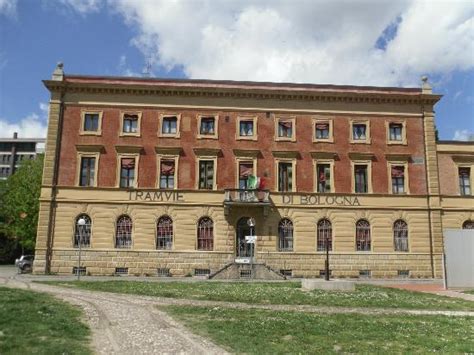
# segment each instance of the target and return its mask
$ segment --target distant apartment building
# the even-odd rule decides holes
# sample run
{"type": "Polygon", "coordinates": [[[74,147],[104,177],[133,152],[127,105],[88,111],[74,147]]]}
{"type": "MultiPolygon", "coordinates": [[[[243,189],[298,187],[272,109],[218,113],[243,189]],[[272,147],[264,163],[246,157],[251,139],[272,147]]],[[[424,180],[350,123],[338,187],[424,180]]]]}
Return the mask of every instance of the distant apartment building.
{"type": "Polygon", "coordinates": [[[14,132],[13,138],[0,138],[0,180],[5,180],[16,171],[24,160],[30,160],[35,159],[38,153],[42,153],[44,149],[45,138],[18,138],[18,133],[14,132]]]}

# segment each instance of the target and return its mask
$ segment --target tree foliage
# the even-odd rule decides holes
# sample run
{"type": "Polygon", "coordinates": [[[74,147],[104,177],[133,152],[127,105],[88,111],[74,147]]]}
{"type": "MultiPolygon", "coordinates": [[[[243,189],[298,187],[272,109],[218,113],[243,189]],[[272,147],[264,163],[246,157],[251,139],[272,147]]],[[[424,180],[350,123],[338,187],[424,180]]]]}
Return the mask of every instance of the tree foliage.
{"type": "Polygon", "coordinates": [[[7,237],[16,239],[21,246],[26,250],[30,252],[34,251],[37,230],[40,192],[43,166],[43,155],[38,155],[36,159],[24,161],[16,172],[8,178],[1,192],[0,199],[0,213],[2,226],[0,228],[7,237]]]}

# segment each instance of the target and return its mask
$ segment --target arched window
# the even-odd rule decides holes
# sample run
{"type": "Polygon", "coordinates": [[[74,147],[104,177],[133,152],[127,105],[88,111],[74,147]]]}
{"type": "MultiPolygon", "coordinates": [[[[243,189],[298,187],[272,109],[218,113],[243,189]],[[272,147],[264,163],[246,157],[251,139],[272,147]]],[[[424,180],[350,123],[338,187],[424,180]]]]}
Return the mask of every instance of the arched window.
{"type": "Polygon", "coordinates": [[[370,225],[368,221],[364,220],[359,220],[356,224],[356,250],[359,251],[370,251],[371,249],[371,238],[370,225]]]}
{"type": "Polygon", "coordinates": [[[400,251],[407,252],[408,250],[408,227],[406,222],[402,220],[398,220],[394,222],[393,229],[394,243],[394,247],[395,251],[400,251]]]}
{"type": "Polygon", "coordinates": [[[279,243],[279,251],[292,251],[293,249],[293,224],[291,220],[285,218],[281,220],[278,227],[279,243]]]}
{"type": "Polygon", "coordinates": [[[213,250],[213,220],[207,217],[204,217],[199,220],[198,224],[197,239],[197,246],[198,250],[213,250]]]}
{"type": "Polygon", "coordinates": [[[331,252],[332,250],[332,226],[330,221],[326,219],[322,219],[318,222],[317,227],[317,251],[325,251],[326,249],[326,239],[327,241],[328,247],[331,252]]]}
{"type": "Polygon", "coordinates": [[[172,219],[168,216],[163,216],[158,219],[157,224],[156,245],[156,249],[163,250],[168,250],[172,249],[173,237],[173,223],[172,219]]]}
{"type": "Polygon", "coordinates": [[[79,241],[81,241],[81,247],[90,247],[91,229],[91,218],[86,214],[80,214],[75,220],[74,243],[74,247],[79,247],[79,241]],[[82,225],[78,223],[82,218],[86,223],[82,225]]]}
{"type": "Polygon", "coordinates": [[[472,220],[467,220],[463,223],[462,228],[463,229],[474,229],[474,221],[472,220]]]}
{"type": "Polygon", "coordinates": [[[132,219],[128,216],[124,215],[119,217],[117,221],[116,229],[115,248],[130,248],[132,244],[132,219]]]}

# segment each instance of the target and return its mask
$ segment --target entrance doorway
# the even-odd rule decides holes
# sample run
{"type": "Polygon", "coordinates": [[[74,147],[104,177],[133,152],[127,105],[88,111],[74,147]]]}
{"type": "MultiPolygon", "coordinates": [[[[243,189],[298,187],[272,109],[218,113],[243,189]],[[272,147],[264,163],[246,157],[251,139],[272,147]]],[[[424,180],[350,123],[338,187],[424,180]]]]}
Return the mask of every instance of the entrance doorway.
{"type": "Polygon", "coordinates": [[[241,217],[237,223],[236,234],[236,257],[252,257],[252,244],[246,243],[245,236],[255,236],[255,226],[250,227],[248,223],[249,217],[241,217]]]}

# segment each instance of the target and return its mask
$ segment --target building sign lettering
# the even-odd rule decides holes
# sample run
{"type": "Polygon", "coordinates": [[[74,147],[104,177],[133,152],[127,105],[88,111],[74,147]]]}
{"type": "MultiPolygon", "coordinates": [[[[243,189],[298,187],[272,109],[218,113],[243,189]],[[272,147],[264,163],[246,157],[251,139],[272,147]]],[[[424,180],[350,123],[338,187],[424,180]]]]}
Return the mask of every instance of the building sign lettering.
{"type": "Polygon", "coordinates": [[[176,191],[147,191],[133,190],[129,192],[129,200],[138,201],[161,202],[184,202],[184,197],[183,193],[176,191]]]}
{"type": "Polygon", "coordinates": [[[306,195],[302,195],[298,196],[290,195],[282,195],[282,204],[288,204],[314,205],[325,206],[361,206],[358,197],[349,196],[345,196],[315,195],[310,194],[306,195]]]}

